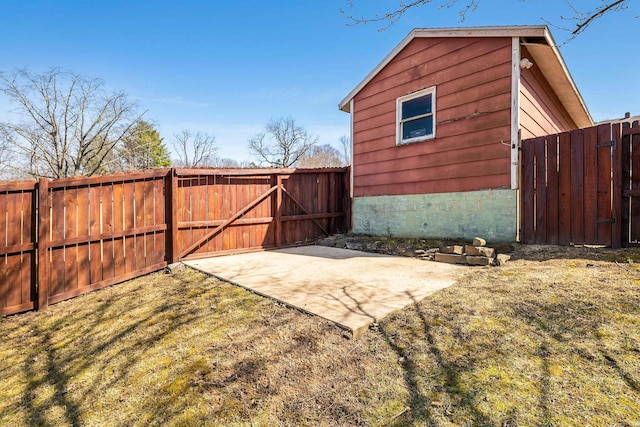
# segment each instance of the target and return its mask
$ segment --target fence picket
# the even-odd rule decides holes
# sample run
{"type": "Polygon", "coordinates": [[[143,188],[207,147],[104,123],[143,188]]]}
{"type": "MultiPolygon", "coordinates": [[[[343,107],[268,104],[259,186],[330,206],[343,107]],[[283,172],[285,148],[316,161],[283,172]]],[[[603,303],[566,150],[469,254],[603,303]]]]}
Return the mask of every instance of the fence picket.
{"type": "Polygon", "coordinates": [[[570,132],[571,138],[571,209],[571,243],[576,244],[584,244],[584,160],[583,133],[579,130],[575,130],[570,132]]]}
{"type": "MultiPolygon", "coordinates": [[[[125,213],[124,198],[124,189],[125,183],[122,181],[117,181],[113,183],[112,191],[113,203],[113,232],[120,232],[125,230],[125,221],[124,217],[125,213]]],[[[113,240],[114,266],[114,273],[116,277],[122,276],[126,273],[125,258],[126,253],[125,248],[125,237],[118,237],[113,240]]]]}
{"type": "MultiPolygon", "coordinates": [[[[88,187],[89,195],[89,231],[90,235],[97,235],[101,234],[101,222],[100,218],[101,214],[101,187],[98,185],[88,187]]],[[[90,283],[98,283],[103,280],[102,255],[101,240],[93,240],[89,243],[90,263],[90,283]]]]}
{"type": "MultiPolygon", "coordinates": [[[[124,184],[123,202],[124,220],[124,230],[133,230],[135,227],[135,206],[134,181],[126,181],[124,184]]],[[[132,274],[136,269],[135,235],[129,235],[124,237],[124,252],[125,274],[132,274]]]]}
{"type": "Polygon", "coordinates": [[[588,244],[598,244],[597,236],[598,212],[598,208],[597,204],[598,196],[597,180],[598,160],[596,154],[596,145],[599,143],[605,143],[609,141],[598,141],[597,136],[597,128],[591,127],[583,130],[583,151],[584,155],[583,159],[585,167],[583,185],[584,233],[584,242],[588,244]]]}
{"type": "Polygon", "coordinates": [[[546,196],[547,200],[546,221],[546,226],[547,230],[546,237],[546,242],[550,244],[558,244],[559,238],[559,185],[558,162],[558,152],[557,135],[551,135],[546,138],[547,148],[547,189],[546,196]]]}
{"type": "MultiPolygon", "coordinates": [[[[597,172],[597,205],[598,219],[600,221],[597,225],[597,242],[611,242],[612,230],[612,224],[601,220],[607,219],[607,215],[611,215],[611,201],[612,191],[611,172],[612,168],[611,159],[611,148],[603,145],[601,145],[597,150],[598,171],[597,172]]],[[[597,127],[597,135],[598,145],[612,140],[611,125],[604,124],[597,127]]]]}
{"type": "Polygon", "coordinates": [[[534,157],[533,155],[534,143],[523,143],[522,148],[522,163],[521,184],[522,192],[521,196],[522,200],[522,204],[521,215],[529,221],[522,221],[521,228],[521,241],[524,243],[531,243],[535,242],[534,229],[535,224],[533,219],[535,211],[534,208],[534,157]]]}
{"type": "Polygon", "coordinates": [[[49,270],[50,266],[49,261],[49,254],[50,224],[51,220],[50,211],[51,195],[49,189],[49,180],[41,178],[38,183],[37,187],[38,193],[38,233],[36,241],[37,246],[38,262],[36,284],[37,282],[37,295],[33,296],[37,303],[37,310],[44,310],[48,305],[50,290],[49,270]]]}
{"type": "MultiPolygon", "coordinates": [[[[65,292],[77,289],[78,285],[78,265],[77,244],[72,244],[63,246],[63,259],[55,262],[64,262],[64,283],[62,287],[62,292],[65,292]]],[[[64,240],[77,237],[77,197],[78,189],[73,187],[65,188],[64,199],[65,204],[64,209],[64,240]]]]}
{"type": "MultiPolygon", "coordinates": [[[[79,187],[77,194],[77,235],[80,237],[87,237],[90,235],[89,230],[89,187],[79,187]]],[[[78,278],[77,283],[79,288],[83,288],[91,283],[90,276],[89,243],[77,244],[77,264],[78,278]]]]}
{"type": "MultiPolygon", "coordinates": [[[[636,133],[631,136],[629,156],[631,157],[629,178],[631,182],[630,189],[635,196],[629,196],[630,214],[630,224],[629,241],[635,243],[640,242],[640,202],[640,198],[637,197],[640,196],[640,133],[636,133]]],[[[640,123],[636,121],[632,123],[632,127],[636,128],[640,127],[640,123]]]]}
{"type": "Polygon", "coordinates": [[[571,196],[571,150],[570,133],[566,132],[558,135],[559,153],[559,163],[558,167],[559,183],[559,221],[558,244],[563,245],[569,245],[571,241],[571,205],[572,201],[571,196]]]}
{"type": "MultiPolygon", "coordinates": [[[[612,151],[612,174],[613,178],[612,183],[612,197],[611,218],[615,220],[612,226],[611,246],[615,248],[621,247],[622,243],[622,237],[623,233],[621,217],[622,197],[622,185],[625,175],[621,172],[623,168],[622,161],[622,150],[617,145],[612,151]]],[[[622,127],[620,123],[614,123],[611,128],[612,142],[620,143],[622,139],[622,127]]]]}
{"type": "MultiPolygon", "coordinates": [[[[113,206],[113,188],[111,183],[105,183],[100,186],[101,190],[101,209],[100,226],[101,234],[109,234],[113,233],[113,217],[114,213],[113,206]]],[[[105,280],[115,277],[114,239],[110,238],[102,239],[102,255],[103,259],[102,264],[102,279],[105,280]]]]}
{"type": "Polygon", "coordinates": [[[178,185],[179,181],[173,168],[168,175],[168,179],[167,188],[171,189],[167,199],[169,202],[165,204],[166,214],[166,221],[170,223],[170,257],[169,259],[172,264],[179,260],[180,231],[178,227],[179,214],[178,207],[178,185]]]}
{"type": "Polygon", "coordinates": [[[540,137],[535,140],[534,145],[535,169],[535,216],[536,220],[535,235],[535,243],[540,244],[544,243],[546,238],[546,163],[546,148],[545,146],[546,138],[540,137]]]}

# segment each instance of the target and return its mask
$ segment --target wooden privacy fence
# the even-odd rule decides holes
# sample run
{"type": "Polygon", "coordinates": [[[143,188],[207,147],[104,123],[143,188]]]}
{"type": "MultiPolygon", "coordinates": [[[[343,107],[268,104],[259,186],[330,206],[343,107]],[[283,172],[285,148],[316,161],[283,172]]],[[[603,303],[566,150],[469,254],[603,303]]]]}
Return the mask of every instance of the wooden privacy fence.
{"type": "Polygon", "coordinates": [[[108,176],[0,184],[0,316],[35,309],[42,309],[50,304],[161,269],[169,263],[184,259],[244,251],[297,245],[315,240],[324,235],[347,229],[349,222],[348,169],[307,169],[169,169],[108,176]]]}
{"type": "Polygon", "coordinates": [[[594,127],[530,139],[522,141],[521,197],[521,242],[526,243],[570,245],[574,244],[595,244],[616,247],[637,244],[640,240],[640,125],[637,121],[632,123],[604,124],[594,127]]]}

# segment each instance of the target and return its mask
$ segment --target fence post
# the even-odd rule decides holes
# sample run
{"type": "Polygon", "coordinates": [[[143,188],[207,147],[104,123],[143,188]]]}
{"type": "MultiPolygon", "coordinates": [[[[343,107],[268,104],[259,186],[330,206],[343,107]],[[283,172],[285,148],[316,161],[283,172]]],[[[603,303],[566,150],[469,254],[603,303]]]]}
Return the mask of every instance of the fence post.
{"type": "Polygon", "coordinates": [[[166,199],[166,220],[168,224],[170,244],[170,250],[167,256],[169,263],[174,263],[179,261],[178,232],[178,218],[177,213],[178,205],[177,201],[178,191],[178,181],[175,167],[171,168],[167,176],[167,180],[166,185],[169,193],[166,199]]]}
{"type": "Polygon", "coordinates": [[[276,191],[276,201],[274,219],[275,217],[275,244],[276,248],[280,248],[282,245],[282,230],[281,219],[282,197],[282,174],[275,174],[274,176],[277,188],[276,191]]]}
{"type": "Polygon", "coordinates": [[[351,187],[353,183],[351,179],[351,168],[353,167],[352,165],[347,167],[343,175],[343,201],[344,223],[345,232],[350,232],[353,226],[352,221],[352,199],[351,195],[352,189],[351,187]]]}
{"type": "Polygon", "coordinates": [[[36,297],[38,310],[43,310],[48,306],[49,292],[49,274],[48,245],[50,221],[49,184],[49,180],[45,178],[40,178],[37,186],[38,200],[38,213],[37,218],[38,222],[37,251],[38,265],[36,273],[37,293],[36,297]]]}

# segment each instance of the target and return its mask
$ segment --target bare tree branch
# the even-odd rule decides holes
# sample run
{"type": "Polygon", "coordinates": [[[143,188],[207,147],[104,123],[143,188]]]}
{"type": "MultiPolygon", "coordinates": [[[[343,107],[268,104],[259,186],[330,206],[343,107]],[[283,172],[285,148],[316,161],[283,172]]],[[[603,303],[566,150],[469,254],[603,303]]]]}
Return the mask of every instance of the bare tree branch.
{"type": "Polygon", "coordinates": [[[605,4],[590,12],[584,13],[578,11],[574,8],[576,11],[576,15],[573,19],[578,21],[575,28],[572,32],[573,36],[582,32],[595,20],[601,17],[608,12],[613,11],[619,11],[627,7],[627,5],[630,0],[618,0],[607,4],[605,4]]]}
{"type": "Polygon", "coordinates": [[[338,150],[329,144],[324,144],[322,145],[314,145],[303,155],[299,158],[297,166],[303,168],[315,168],[336,167],[340,167],[344,165],[342,155],[338,150]]]}
{"type": "Polygon", "coordinates": [[[98,171],[103,160],[134,124],[139,117],[136,113],[137,106],[121,93],[105,93],[103,80],[88,79],[79,75],[54,69],[39,75],[22,68],[10,76],[0,72],[0,89],[16,106],[14,111],[22,115],[22,120],[16,123],[12,122],[0,123],[3,130],[0,136],[17,157],[28,160],[26,165],[14,165],[15,169],[27,167],[23,171],[36,178],[43,176],[53,178],[82,175],[92,175],[98,171]]]}
{"type": "MultiPolygon", "coordinates": [[[[363,16],[356,16],[342,9],[340,11],[350,22],[346,25],[386,22],[385,26],[380,28],[379,31],[384,31],[401,19],[404,14],[413,9],[423,6],[432,5],[437,6],[438,9],[451,8],[457,5],[461,5],[459,12],[461,22],[465,21],[467,14],[475,12],[479,6],[481,0],[442,0],[438,1],[434,0],[414,0],[408,2],[400,1],[396,7],[389,11],[371,16],[367,17],[363,16]]],[[[570,32],[571,34],[570,40],[582,32],[597,19],[608,13],[627,9],[629,4],[633,0],[613,0],[603,1],[603,4],[592,10],[584,11],[575,6],[569,0],[565,0],[573,12],[573,16],[560,16],[560,20],[571,21],[576,25],[572,28],[565,28],[552,23],[549,18],[544,18],[543,21],[557,28],[570,32]]],[[[348,10],[354,10],[354,0],[348,0],[348,10]]],[[[521,2],[525,0],[518,0],[521,2]]]]}
{"type": "MultiPolygon", "coordinates": [[[[348,25],[353,25],[380,22],[387,22],[386,26],[379,29],[379,31],[383,31],[392,26],[401,19],[403,15],[411,9],[416,8],[434,3],[434,0],[415,0],[408,2],[401,1],[397,8],[387,12],[368,17],[360,16],[355,16],[342,9],[339,10],[345,17],[351,21],[348,25]]],[[[460,18],[460,22],[464,22],[468,13],[475,11],[478,7],[480,0],[466,0],[463,7],[459,12],[460,18]]],[[[443,0],[437,7],[440,9],[454,7],[460,0],[443,0]]],[[[353,0],[348,0],[349,8],[351,11],[354,7],[353,0]]]]}
{"type": "Polygon", "coordinates": [[[231,168],[235,169],[240,168],[250,168],[256,166],[245,160],[241,161],[238,161],[234,159],[228,158],[216,158],[212,166],[218,168],[231,168]]]}
{"type": "Polygon", "coordinates": [[[248,147],[251,154],[257,157],[260,164],[267,164],[273,167],[287,168],[295,165],[302,156],[313,146],[318,143],[318,137],[310,134],[302,127],[296,125],[294,118],[284,118],[272,119],[265,127],[265,131],[257,134],[248,141],[248,147]]]}
{"type": "Polygon", "coordinates": [[[342,153],[343,161],[345,166],[350,166],[352,158],[351,141],[347,136],[343,135],[339,138],[339,142],[342,153]]]}
{"type": "Polygon", "coordinates": [[[187,130],[183,130],[178,134],[174,135],[174,139],[172,145],[179,159],[176,163],[177,166],[186,167],[200,167],[213,166],[216,158],[217,148],[215,145],[215,137],[207,133],[199,132],[193,133],[187,130]]]}

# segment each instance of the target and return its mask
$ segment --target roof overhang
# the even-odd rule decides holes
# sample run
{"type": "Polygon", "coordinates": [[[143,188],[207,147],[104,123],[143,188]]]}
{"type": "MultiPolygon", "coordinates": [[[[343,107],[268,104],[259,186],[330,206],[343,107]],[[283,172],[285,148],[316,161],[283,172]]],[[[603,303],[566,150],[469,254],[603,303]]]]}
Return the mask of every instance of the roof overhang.
{"type": "Polygon", "coordinates": [[[593,126],[593,121],[580,93],[547,26],[500,26],[495,27],[440,28],[426,29],[414,29],[340,102],[339,107],[341,111],[350,112],[350,101],[400,52],[415,38],[427,37],[431,38],[440,37],[519,37],[521,44],[526,46],[532,57],[532,61],[541,71],[575,123],[579,127],[593,126]]]}

